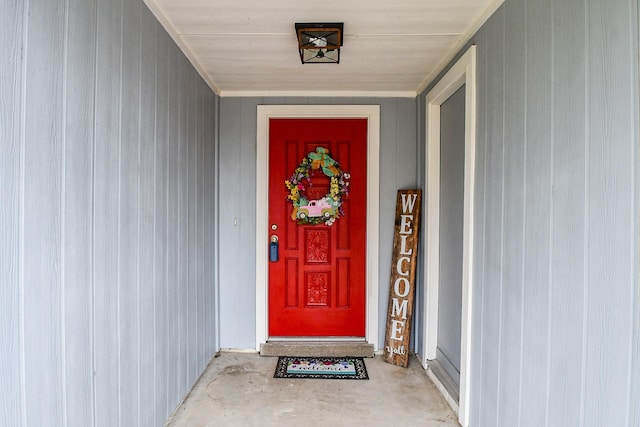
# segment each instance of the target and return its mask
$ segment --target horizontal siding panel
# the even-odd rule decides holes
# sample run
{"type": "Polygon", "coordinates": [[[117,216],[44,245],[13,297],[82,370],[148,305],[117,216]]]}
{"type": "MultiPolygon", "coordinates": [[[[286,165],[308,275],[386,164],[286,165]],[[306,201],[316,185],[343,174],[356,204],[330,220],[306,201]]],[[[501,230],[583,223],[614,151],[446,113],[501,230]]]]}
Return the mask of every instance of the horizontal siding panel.
{"type": "Polygon", "coordinates": [[[168,201],[169,187],[168,177],[169,151],[168,123],[169,105],[169,38],[160,26],[152,20],[151,28],[157,41],[156,55],[154,59],[156,76],[155,83],[156,108],[155,115],[154,190],[154,255],[154,300],[153,304],[154,340],[153,359],[154,357],[153,386],[154,393],[153,406],[154,424],[160,424],[169,418],[171,406],[168,384],[172,369],[169,363],[170,346],[173,341],[170,333],[171,329],[169,307],[168,295],[172,287],[168,278],[169,259],[167,254],[172,243],[168,238],[168,219],[169,205],[168,201]]]}
{"type": "MultiPolygon", "coordinates": [[[[166,336],[167,344],[167,361],[169,365],[166,373],[167,377],[168,402],[179,401],[182,396],[180,386],[182,345],[180,331],[180,276],[179,265],[180,261],[179,252],[179,199],[180,195],[179,164],[180,141],[179,137],[180,103],[178,73],[178,67],[180,55],[178,49],[171,43],[168,50],[168,76],[167,80],[168,98],[167,136],[167,243],[167,298],[166,317],[167,327],[161,332],[166,336]]],[[[158,85],[164,83],[158,80],[158,85]]]]}
{"type": "Polygon", "coordinates": [[[571,78],[559,78],[554,86],[552,110],[554,114],[553,179],[553,193],[554,207],[552,216],[553,228],[551,247],[552,258],[551,271],[552,279],[550,309],[550,353],[548,409],[548,421],[550,425],[571,425],[579,422],[581,415],[581,396],[583,364],[582,359],[583,338],[584,334],[585,274],[584,252],[586,247],[585,228],[585,202],[586,198],[585,179],[586,170],[585,99],[586,80],[583,70],[587,68],[585,53],[585,3],[581,0],[571,0],[566,2],[555,2],[553,6],[553,76],[571,76],[571,78]]]}
{"type": "Polygon", "coordinates": [[[119,243],[119,196],[120,126],[121,86],[122,4],[104,0],[98,0],[97,4],[95,114],[94,187],[94,252],[93,256],[94,270],[93,332],[94,336],[94,383],[95,425],[101,427],[118,426],[120,380],[119,373],[119,243]]]}
{"type": "MultiPolygon", "coordinates": [[[[635,92],[637,100],[637,83],[632,81],[633,62],[637,57],[637,49],[631,56],[634,37],[627,22],[630,9],[628,1],[616,1],[605,4],[595,1],[587,1],[587,10],[589,66],[588,84],[588,201],[586,218],[588,245],[586,263],[588,302],[585,328],[589,332],[585,344],[585,375],[584,426],[596,425],[605,420],[610,425],[626,425],[630,399],[637,400],[638,396],[629,396],[629,359],[631,352],[628,327],[632,325],[633,305],[630,300],[633,294],[635,251],[638,237],[630,233],[638,216],[634,211],[633,194],[634,170],[637,166],[637,141],[634,137],[634,125],[628,113],[634,106],[629,94],[635,92]]],[[[639,117],[635,114],[635,128],[639,117]]]]}
{"type": "MultiPolygon", "coordinates": [[[[633,427],[640,427],[640,399],[636,398],[640,395],[640,276],[640,272],[636,267],[634,274],[635,291],[631,299],[634,308],[632,318],[633,327],[632,334],[631,374],[629,377],[631,402],[630,402],[627,421],[629,425],[636,425],[633,427]]],[[[633,235],[638,236],[634,246],[635,262],[636,266],[640,265],[640,215],[636,214],[640,212],[640,175],[637,165],[634,169],[634,189],[635,203],[633,212],[637,215],[634,224],[633,235]]],[[[631,2],[631,13],[629,14],[630,26],[636,38],[634,48],[637,52],[640,48],[640,5],[636,2],[631,2]]],[[[629,113],[633,119],[640,117],[640,89],[639,82],[630,94],[634,107],[629,113]]],[[[640,82],[640,54],[638,54],[638,67],[634,70],[635,77],[631,81],[640,82]]],[[[634,131],[635,137],[631,140],[640,141],[640,125],[636,121],[634,131]]],[[[633,158],[640,159],[640,146],[636,143],[633,158]]]]}
{"type": "Polygon", "coordinates": [[[65,425],[65,399],[63,337],[62,237],[63,215],[62,209],[64,168],[63,163],[64,137],[63,104],[64,67],[60,58],[65,58],[64,31],[65,12],[63,0],[31,3],[29,7],[25,56],[26,71],[25,75],[24,138],[22,149],[24,153],[23,209],[21,213],[24,230],[21,248],[23,255],[22,274],[24,278],[22,323],[23,327],[24,375],[23,405],[27,425],[65,425]]]}
{"type": "Polygon", "coordinates": [[[0,49],[5,59],[0,69],[2,77],[0,168],[0,233],[1,326],[0,375],[3,385],[0,395],[0,425],[122,426],[163,424],[218,348],[213,336],[204,331],[217,329],[215,307],[205,296],[206,284],[215,287],[215,268],[205,269],[205,249],[214,246],[217,235],[202,233],[211,218],[215,193],[205,191],[204,170],[211,180],[218,171],[207,151],[213,153],[217,123],[210,119],[216,98],[142,2],[58,0],[7,3],[3,8],[0,49]],[[183,292],[201,301],[196,324],[180,323],[191,315],[186,305],[170,304],[183,292]],[[199,211],[199,225],[190,238],[177,224],[188,224],[187,212],[179,205],[186,200],[199,211]],[[201,267],[199,275],[187,270],[187,256],[167,258],[170,252],[192,247],[201,267]],[[200,328],[200,342],[180,342],[180,337],[191,333],[189,328],[200,328]],[[194,190],[182,192],[188,171],[192,171],[194,190]],[[179,156],[182,149],[192,157],[179,156]]]}
{"type": "Polygon", "coordinates": [[[64,102],[66,107],[63,190],[63,210],[64,214],[63,239],[63,278],[64,354],[74,356],[64,358],[65,369],[66,411],[65,418],[67,426],[89,426],[93,424],[93,359],[92,330],[93,290],[92,275],[93,184],[94,94],[95,81],[96,5],[94,1],[72,0],[68,2],[66,37],[66,65],[64,102]]]}
{"type": "Polygon", "coordinates": [[[140,425],[157,425],[160,421],[155,419],[155,394],[156,390],[155,377],[155,312],[157,308],[155,304],[155,294],[159,278],[155,276],[154,262],[156,247],[154,231],[157,212],[155,202],[156,190],[155,186],[156,176],[156,79],[157,37],[154,17],[146,13],[142,13],[140,31],[140,75],[144,77],[140,79],[140,113],[139,166],[139,210],[138,215],[139,235],[138,298],[142,302],[139,306],[139,376],[140,380],[139,401],[140,425]]]}
{"type": "Polygon", "coordinates": [[[484,157],[486,171],[485,178],[485,190],[494,195],[485,201],[482,218],[484,219],[483,279],[484,287],[482,297],[482,305],[489,308],[482,313],[483,338],[498,345],[485,346],[483,350],[481,369],[483,377],[483,396],[480,408],[480,425],[498,425],[497,413],[499,408],[498,389],[500,378],[500,337],[501,300],[503,281],[502,273],[503,253],[502,241],[503,223],[503,205],[504,153],[504,135],[503,131],[504,111],[501,102],[504,96],[504,8],[500,8],[491,18],[486,34],[486,42],[491,45],[492,49],[485,50],[485,62],[493,67],[493,72],[487,74],[485,91],[486,97],[486,105],[484,133],[485,144],[484,157]]]}
{"type": "Polygon", "coordinates": [[[118,423],[122,426],[140,423],[140,361],[141,338],[139,326],[142,304],[140,304],[140,282],[147,278],[140,276],[140,224],[139,220],[140,204],[140,179],[141,95],[141,14],[139,2],[123,2],[122,90],[120,131],[119,188],[119,295],[118,299],[119,321],[119,406],[120,410],[118,423]]]}
{"type": "Polygon", "coordinates": [[[500,426],[518,426],[521,389],[522,325],[524,285],[524,221],[526,208],[525,193],[525,134],[525,105],[526,87],[522,80],[526,70],[526,41],[524,29],[526,18],[526,10],[524,2],[510,2],[505,4],[505,49],[504,72],[505,76],[504,127],[504,193],[503,197],[504,219],[504,228],[502,236],[503,248],[503,285],[501,305],[502,310],[500,350],[500,374],[498,388],[498,410],[497,417],[500,426]]]}
{"type": "Polygon", "coordinates": [[[573,0],[563,3],[508,0],[473,38],[478,54],[478,106],[476,175],[475,298],[473,325],[471,425],[637,425],[638,331],[638,174],[638,2],[618,0],[606,5],[590,0],[573,0]],[[503,176],[496,150],[504,136],[503,176]],[[504,97],[495,82],[504,71],[504,97]],[[503,9],[505,14],[505,26],[498,20],[503,9]],[[503,124],[499,119],[501,111],[506,115],[503,124]],[[495,261],[502,250],[502,264],[495,261]]]}
{"type": "Polygon", "coordinates": [[[21,314],[20,297],[23,287],[20,277],[20,240],[21,138],[21,128],[22,94],[24,87],[22,76],[23,63],[21,52],[23,38],[24,4],[19,0],[3,2],[4,11],[0,16],[0,56],[4,59],[0,64],[0,103],[0,163],[0,231],[0,297],[0,342],[3,343],[0,352],[0,397],[0,419],[4,420],[10,425],[21,425],[23,420],[20,400],[21,392],[20,377],[21,373],[20,328],[21,314]]]}

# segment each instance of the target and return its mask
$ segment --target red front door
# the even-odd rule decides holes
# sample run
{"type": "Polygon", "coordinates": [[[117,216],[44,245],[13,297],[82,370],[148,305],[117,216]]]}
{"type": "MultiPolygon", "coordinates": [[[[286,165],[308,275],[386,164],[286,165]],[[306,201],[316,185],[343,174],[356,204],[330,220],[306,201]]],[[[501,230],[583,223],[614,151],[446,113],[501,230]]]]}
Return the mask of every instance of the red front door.
{"type": "MultiPolygon", "coordinates": [[[[269,148],[269,213],[270,237],[277,236],[279,253],[278,261],[269,261],[269,337],[365,336],[366,266],[366,199],[367,119],[270,119],[269,148]],[[291,218],[293,206],[287,199],[289,192],[285,183],[308,154],[316,151],[319,147],[327,150],[330,157],[339,163],[340,169],[350,175],[348,195],[342,198],[344,215],[339,217],[333,224],[301,225],[291,218]]],[[[304,196],[310,200],[322,199],[329,191],[329,178],[320,171],[315,171],[311,178],[312,185],[304,190],[304,196]]]]}

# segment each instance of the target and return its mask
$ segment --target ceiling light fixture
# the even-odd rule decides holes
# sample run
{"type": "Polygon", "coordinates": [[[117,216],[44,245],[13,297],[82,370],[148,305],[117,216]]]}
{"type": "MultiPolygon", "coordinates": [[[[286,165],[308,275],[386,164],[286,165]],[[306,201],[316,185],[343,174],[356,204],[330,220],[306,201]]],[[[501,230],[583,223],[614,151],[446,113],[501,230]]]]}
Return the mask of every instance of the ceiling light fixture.
{"type": "Polygon", "coordinates": [[[296,23],[295,27],[297,35],[299,53],[302,64],[309,63],[333,63],[338,64],[340,59],[340,48],[343,43],[343,23],[296,23]]]}

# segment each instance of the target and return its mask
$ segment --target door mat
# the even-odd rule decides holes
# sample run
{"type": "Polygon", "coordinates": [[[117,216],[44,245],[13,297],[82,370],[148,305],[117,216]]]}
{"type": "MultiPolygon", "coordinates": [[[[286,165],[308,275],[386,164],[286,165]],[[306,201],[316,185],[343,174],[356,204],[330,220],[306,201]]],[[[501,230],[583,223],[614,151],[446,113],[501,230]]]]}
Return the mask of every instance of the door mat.
{"type": "Polygon", "coordinates": [[[301,378],[324,379],[346,379],[367,380],[369,379],[363,358],[353,357],[297,357],[281,356],[278,360],[275,373],[273,378],[301,378]]]}

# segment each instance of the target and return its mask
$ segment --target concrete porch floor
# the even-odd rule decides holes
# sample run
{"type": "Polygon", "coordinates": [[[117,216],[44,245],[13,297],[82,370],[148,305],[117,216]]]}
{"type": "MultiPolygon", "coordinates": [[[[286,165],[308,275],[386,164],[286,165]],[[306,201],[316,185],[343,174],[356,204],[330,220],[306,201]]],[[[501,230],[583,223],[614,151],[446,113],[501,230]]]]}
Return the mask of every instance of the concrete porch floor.
{"type": "Polygon", "coordinates": [[[186,399],[167,422],[166,427],[245,426],[352,426],[359,425],[382,426],[459,426],[456,416],[428,377],[417,358],[412,358],[407,369],[388,364],[379,356],[364,359],[370,380],[273,379],[277,357],[261,357],[257,354],[223,352],[211,362],[186,399]]]}

